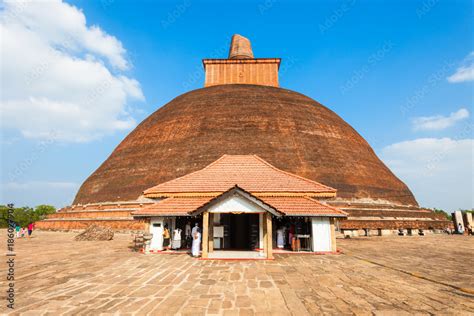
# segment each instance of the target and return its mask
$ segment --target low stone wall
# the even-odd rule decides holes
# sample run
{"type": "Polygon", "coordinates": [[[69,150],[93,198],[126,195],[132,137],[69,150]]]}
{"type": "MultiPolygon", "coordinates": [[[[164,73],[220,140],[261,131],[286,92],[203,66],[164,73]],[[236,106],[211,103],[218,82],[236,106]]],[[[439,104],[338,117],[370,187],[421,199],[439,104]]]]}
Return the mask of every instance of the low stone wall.
{"type": "Polygon", "coordinates": [[[418,218],[423,219],[444,220],[448,219],[442,214],[431,212],[423,211],[391,210],[367,210],[353,209],[349,209],[341,208],[350,215],[348,217],[369,217],[392,218],[418,218]]]}
{"type": "Polygon", "coordinates": [[[107,227],[116,231],[144,231],[147,227],[145,222],[141,220],[112,220],[114,219],[106,220],[92,220],[89,219],[85,220],[47,220],[41,221],[36,223],[36,228],[43,230],[56,230],[60,231],[69,230],[80,230],[85,229],[89,226],[93,224],[104,227],[107,227]]]}
{"type": "Polygon", "coordinates": [[[399,205],[391,203],[379,203],[376,201],[361,201],[345,200],[337,199],[335,200],[327,200],[326,202],[332,206],[344,209],[345,208],[355,209],[376,210],[400,210],[413,211],[413,210],[430,212],[430,210],[418,207],[407,205],[399,205]]]}
{"type": "Polygon", "coordinates": [[[409,205],[396,205],[388,203],[382,203],[379,201],[361,201],[343,200],[339,199],[332,201],[328,200],[327,203],[331,205],[339,208],[348,213],[348,219],[338,221],[339,228],[346,231],[350,230],[353,231],[362,230],[361,235],[365,235],[363,229],[369,229],[371,234],[378,235],[388,235],[393,233],[389,231],[398,231],[398,229],[414,229],[433,230],[435,229],[444,230],[452,226],[451,222],[448,220],[444,214],[436,213],[431,210],[409,205]]]}
{"type": "Polygon", "coordinates": [[[112,211],[75,211],[55,213],[48,216],[48,219],[64,219],[68,218],[72,219],[75,218],[86,218],[90,219],[101,218],[113,218],[115,217],[128,218],[132,219],[131,215],[131,211],[126,211],[114,210],[112,211]]]}
{"type": "Polygon", "coordinates": [[[150,202],[141,203],[134,201],[129,202],[101,203],[69,206],[61,209],[57,212],[49,215],[45,220],[36,223],[36,228],[44,230],[56,230],[61,231],[82,230],[94,224],[104,227],[107,227],[117,232],[136,232],[146,230],[147,224],[142,220],[133,220],[132,212],[152,203],[150,202]]]}
{"type": "MultiPolygon", "coordinates": [[[[353,233],[358,235],[365,236],[364,229],[369,229],[372,235],[390,235],[392,230],[405,229],[444,230],[449,227],[453,227],[452,222],[447,220],[443,215],[435,213],[430,210],[407,206],[371,203],[351,203],[340,201],[332,202],[328,200],[328,204],[335,205],[348,213],[348,219],[338,221],[338,226],[340,230],[356,232],[361,229],[361,233],[353,233]]],[[[134,220],[131,213],[154,202],[146,201],[142,203],[135,201],[127,202],[103,203],[70,206],[62,209],[56,213],[48,216],[47,220],[36,223],[37,227],[43,229],[62,230],[83,229],[94,223],[119,231],[134,231],[146,229],[144,224],[138,220],[134,220]]]]}
{"type": "MultiPolygon", "coordinates": [[[[381,237],[386,236],[395,236],[400,234],[400,231],[397,229],[369,229],[368,231],[365,229],[342,229],[340,233],[340,237],[366,237],[366,236],[370,237],[377,236],[381,237]]],[[[438,233],[443,233],[444,231],[436,229],[423,229],[423,235],[428,235],[438,233]]],[[[414,236],[419,235],[419,229],[411,229],[411,235],[414,236]]],[[[403,236],[409,236],[409,229],[402,229],[403,236]]]]}

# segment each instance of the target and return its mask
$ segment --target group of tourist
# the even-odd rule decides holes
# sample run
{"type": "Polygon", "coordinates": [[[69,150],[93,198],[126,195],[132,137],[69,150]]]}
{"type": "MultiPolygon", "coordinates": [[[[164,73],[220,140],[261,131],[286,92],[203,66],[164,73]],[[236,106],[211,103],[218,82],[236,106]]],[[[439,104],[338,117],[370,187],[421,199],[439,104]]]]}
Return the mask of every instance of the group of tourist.
{"type": "Polygon", "coordinates": [[[29,238],[32,234],[34,227],[34,223],[31,223],[26,226],[28,227],[22,227],[18,224],[16,224],[15,229],[16,234],[16,238],[20,238],[27,237],[29,238]]]}
{"type": "Polygon", "coordinates": [[[299,251],[301,248],[301,242],[300,238],[304,235],[309,235],[308,226],[307,228],[307,223],[303,222],[298,223],[288,223],[284,225],[279,226],[276,232],[276,236],[277,246],[280,250],[285,248],[290,249],[294,251],[299,251]]]}
{"type": "Polygon", "coordinates": [[[177,250],[183,246],[187,248],[187,247],[191,247],[192,252],[192,256],[196,257],[200,256],[199,255],[201,240],[201,234],[200,229],[198,223],[195,223],[195,225],[191,230],[191,222],[187,222],[185,229],[185,233],[184,246],[182,240],[182,231],[180,228],[176,228],[173,232],[172,240],[171,235],[168,224],[165,224],[163,232],[163,248],[165,251],[170,249],[177,250]]]}
{"type": "Polygon", "coordinates": [[[473,235],[473,229],[471,225],[469,224],[467,224],[465,228],[467,229],[465,231],[461,224],[462,223],[458,223],[458,233],[460,234],[464,234],[466,231],[467,235],[473,235]]]}
{"type": "Polygon", "coordinates": [[[468,235],[474,235],[473,228],[470,224],[466,224],[465,229],[461,223],[458,223],[457,228],[458,229],[454,229],[451,227],[446,228],[445,231],[448,234],[459,234],[464,235],[465,233],[468,235]]]}
{"type": "Polygon", "coordinates": [[[471,225],[468,224],[466,227],[468,235],[474,235],[473,233],[473,229],[471,225]]]}

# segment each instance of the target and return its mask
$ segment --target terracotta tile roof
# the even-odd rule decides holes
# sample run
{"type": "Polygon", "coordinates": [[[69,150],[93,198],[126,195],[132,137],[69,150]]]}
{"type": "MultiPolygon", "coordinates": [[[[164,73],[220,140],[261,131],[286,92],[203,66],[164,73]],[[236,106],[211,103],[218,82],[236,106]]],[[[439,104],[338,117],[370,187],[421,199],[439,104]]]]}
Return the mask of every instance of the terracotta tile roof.
{"type": "Polygon", "coordinates": [[[341,210],[334,207],[330,206],[308,197],[259,197],[260,200],[269,205],[288,216],[319,216],[342,217],[346,217],[347,213],[341,210]]]}
{"type": "MultiPolygon", "coordinates": [[[[341,217],[346,217],[348,214],[336,208],[322,203],[308,197],[257,197],[249,195],[268,205],[272,208],[284,215],[289,216],[318,216],[341,217]]],[[[229,192],[232,194],[234,190],[241,190],[247,193],[248,192],[237,187],[234,187],[217,197],[183,197],[177,198],[173,197],[165,199],[154,204],[141,209],[132,213],[135,216],[188,216],[205,206],[219,200],[219,197],[224,197],[229,192]]]]}
{"type": "Polygon", "coordinates": [[[199,192],[214,196],[226,191],[230,187],[237,185],[244,188],[253,194],[258,193],[258,197],[264,193],[271,193],[284,194],[299,193],[312,196],[321,195],[334,196],[336,192],[335,189],[316,182],[281,170],[271,165],[256,155],[225,155],[214,162],[202,169],[197,171],[158,185],[144,191],[145,196],[150,197],[162,197],[187,194],[199,196],[199,192]]]}
{"type": "Polygon", "coordinates": [[[156,203],[142,208],[132,213],[132,215],[137,216],[186,216],[193,211],[208,203],[208,202],[214,198],[210,197],[195,197],[193,198],[167,198],[156,203]]]}

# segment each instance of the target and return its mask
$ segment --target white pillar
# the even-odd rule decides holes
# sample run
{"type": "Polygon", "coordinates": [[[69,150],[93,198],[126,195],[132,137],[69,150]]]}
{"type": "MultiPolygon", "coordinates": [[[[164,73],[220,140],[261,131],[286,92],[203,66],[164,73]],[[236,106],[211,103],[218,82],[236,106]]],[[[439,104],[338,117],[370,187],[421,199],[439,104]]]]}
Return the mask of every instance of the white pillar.
{"type": "Polygon", "coordinates": [[[331,225],[330,224],[329,218],[323,217],[312,217],[312,247],[313,251],[332,251],[331,225]]]}
{"type": "Polygon", "coordinates": [[[172,217],[172,230],[169,232],[172,233],[176,228],[176,217],[172,217]]]}
{"type": "Polygon", "coordinates": [[[259,216],[259,244],[258,248],[263,249],[264,236],[263,235],[263,224],[264,226],[263,219],[263,213],[260,213],[259,216]]]}
{"type": "Polygon", "coordinates": [[[150,226],[149,231],[152,235],[152,237],[150,245],[150,249],[152,250],[156,250],[160,251],[163,250],[163,232],[164,222],[163,218],[159,217],[152,217],[150,221],[150,226]]]}

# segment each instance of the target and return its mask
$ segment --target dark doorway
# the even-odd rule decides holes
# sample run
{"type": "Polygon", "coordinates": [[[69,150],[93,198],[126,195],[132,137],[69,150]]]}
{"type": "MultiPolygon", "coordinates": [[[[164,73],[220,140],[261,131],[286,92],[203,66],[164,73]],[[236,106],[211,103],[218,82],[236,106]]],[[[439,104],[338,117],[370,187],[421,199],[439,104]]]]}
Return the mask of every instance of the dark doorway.
{"type": "Polygon", "coordinates": [[[259,218],[258,214],[222,214],[221,220],[224,225],[225,233],[224,249],[243,250],[252,250],[258,247],[259,231],[259,218]]]}

